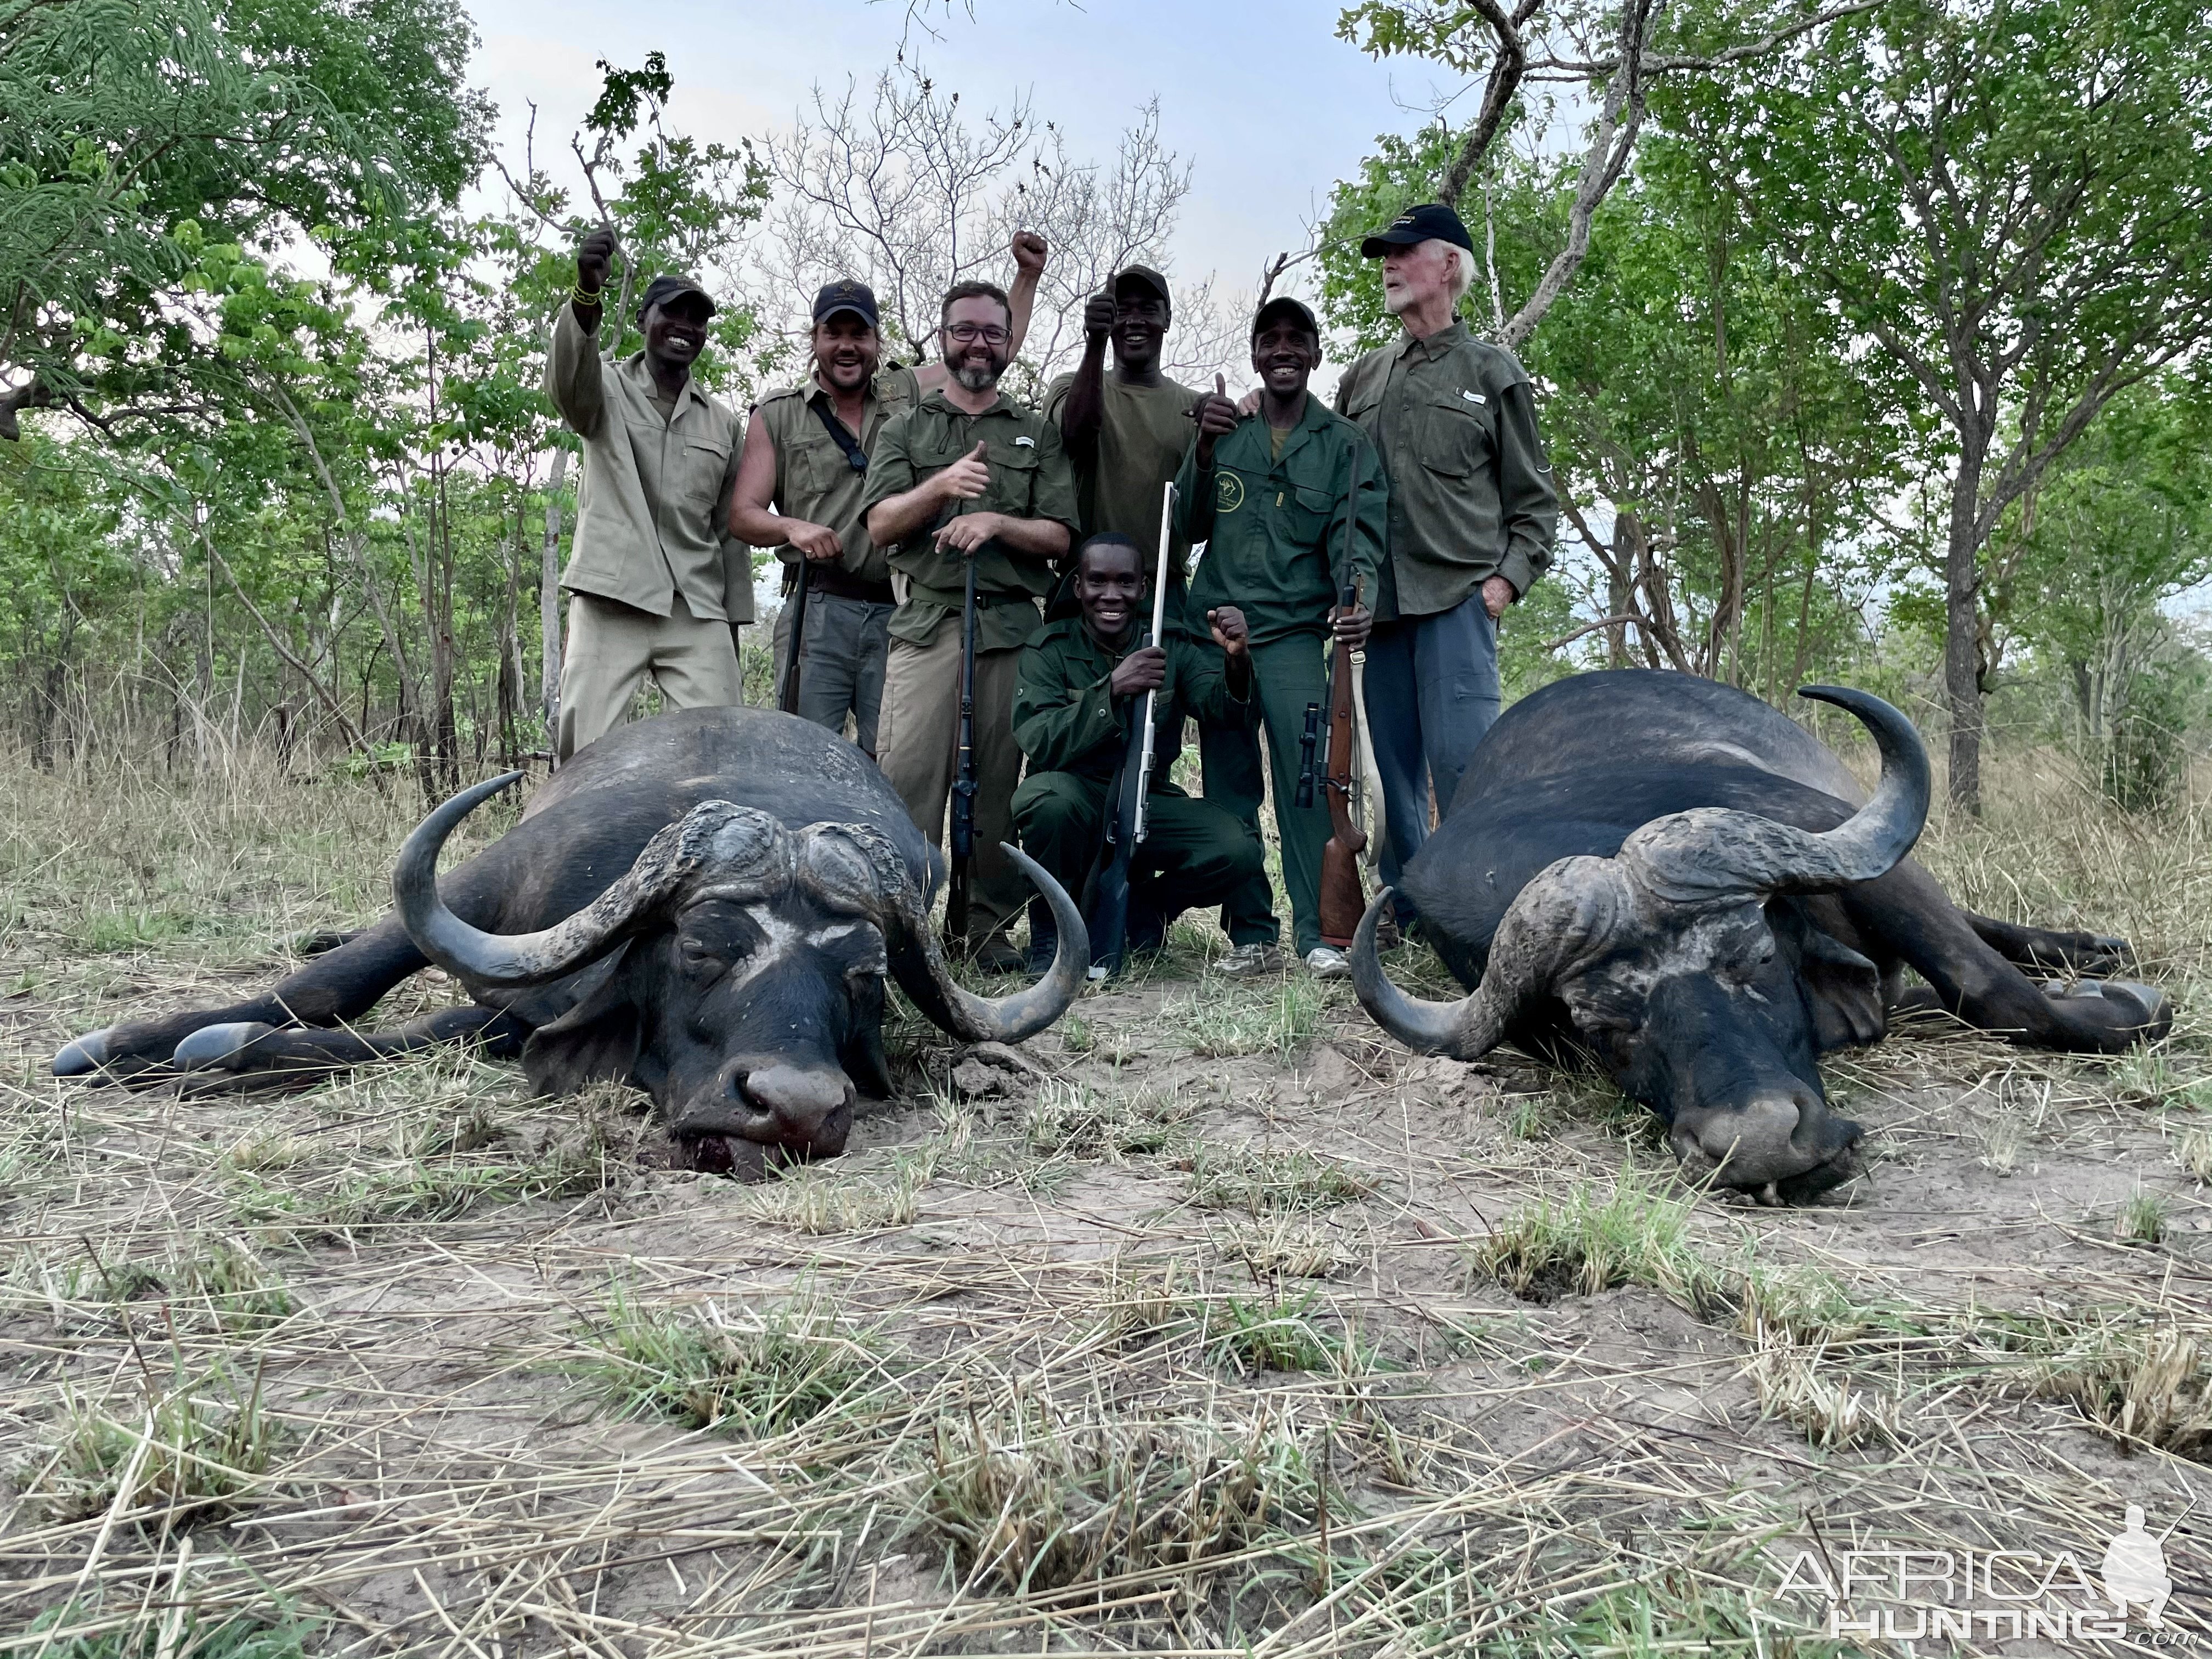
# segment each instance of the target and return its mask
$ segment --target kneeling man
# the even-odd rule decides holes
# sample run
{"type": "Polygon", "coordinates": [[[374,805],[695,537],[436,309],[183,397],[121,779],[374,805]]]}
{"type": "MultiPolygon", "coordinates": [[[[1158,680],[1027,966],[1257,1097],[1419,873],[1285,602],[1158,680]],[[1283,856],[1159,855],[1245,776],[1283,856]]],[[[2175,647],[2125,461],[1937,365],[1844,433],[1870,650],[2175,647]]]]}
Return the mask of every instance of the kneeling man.
{"type": "Polygon", "coordinates": [[[1209,617],[1213,647],[1171,635],[1167,647],[1139,644],[1150,586],[1139,547],[1127,537],[1107,532],[1085,541],[1079,555],[1073,592],[1080,613],[1054,621],[1021,652],[1013,706],[1013,732],[1029,762],[1030,774],[1013,797],[1013,814],[1022,846],[1073,894],[1082,895],[1098,864],[1115,775],[1146,692],[1158,691],[1147,835],[1132,857],[1129,945],[1157,949],[1169,924],[1184,908],[1215,907],[1262,871],[1264,851],[1233,814],[1216,803],[1188,796],[1170,780],[1187,720],[1249,726],[1255,708],[1243,617],[1235,607],[1222,606],[1209,617]]]}

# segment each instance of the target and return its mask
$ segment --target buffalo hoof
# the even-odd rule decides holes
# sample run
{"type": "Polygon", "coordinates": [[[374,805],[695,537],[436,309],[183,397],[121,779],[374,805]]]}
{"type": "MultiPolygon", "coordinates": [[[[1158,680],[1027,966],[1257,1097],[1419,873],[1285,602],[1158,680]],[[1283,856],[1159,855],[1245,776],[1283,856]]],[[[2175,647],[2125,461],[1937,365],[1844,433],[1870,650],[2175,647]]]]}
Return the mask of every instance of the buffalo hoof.
{"type": "Polygon", "coordinates": [[[58,1078],[74,1078],[86,1075],[104,1067],[108,1059],[111,1027],[96,1030],[66,1044],[56,1054],[52,1063],[52,1074],[58,1078]]]}
{"type": "Polygon", "coordinates": [[[2121,1017],[2115,1023],[2139,1041],[2148,1042],[2161,1039],[2170,1032],[2174,1017],[2172,1001],[2159,988],[2142,982],[2115,979],[2046,981],[2042,989],[2053,1001],[2100,1000],[2121,1017]]]}
{"type": "Polygon", "coordinates": [[[179,1070],[199,1070],[218,1066],[275,1030],[272,1026],[257,1021],[213,1024],[193,1032],[179,1042],[172,1056],[172,1064],[179,1070]]]}

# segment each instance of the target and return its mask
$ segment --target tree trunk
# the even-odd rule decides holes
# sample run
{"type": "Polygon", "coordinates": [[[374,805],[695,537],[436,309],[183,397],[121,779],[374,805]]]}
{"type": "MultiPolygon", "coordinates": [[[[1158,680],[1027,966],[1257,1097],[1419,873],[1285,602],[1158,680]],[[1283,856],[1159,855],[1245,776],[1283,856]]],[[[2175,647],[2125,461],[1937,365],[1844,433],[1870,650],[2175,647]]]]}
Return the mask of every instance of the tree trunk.
{"type": "Polygon", "coordinates": [[[1982,808],[1980,764],[1984,716],[1980,672],[1978,510],[1984,452],[1967,434],[1953,486],[1946,565],[1947,588],[1944,684],[1949,724],[1949,799],[1978,817],[1982,808]]]}

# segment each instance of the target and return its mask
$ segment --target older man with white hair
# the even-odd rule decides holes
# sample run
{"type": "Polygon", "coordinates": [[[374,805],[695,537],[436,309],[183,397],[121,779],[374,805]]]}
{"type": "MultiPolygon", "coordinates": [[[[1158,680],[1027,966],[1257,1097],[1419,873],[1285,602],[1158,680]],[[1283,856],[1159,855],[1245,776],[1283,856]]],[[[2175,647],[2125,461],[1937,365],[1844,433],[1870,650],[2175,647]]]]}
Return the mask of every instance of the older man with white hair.
{"type": "Polygon", "coordinates": [[[1336,405],[1375,441],[1389,480],[1388,547],[1370,603],[1376,620],[1364,667],[1364,701],[1389,821],[1382,875],[1393,885],[1430,830],[1430,781],[1439,814],[1447,811],[1473,751],[1499,712],[1497,621],[1551,563],[1558,505],[1528,375],[1510,352],[1475,337],[1455,313],[1475,274],[1470,236],[1452,208],[1431,203],[1409,209],[1362,243],[1363,256],[1381,260],[1386,302],[1402,324],[1402,338],[1366,354],[1341,379],[1336,405]]]}

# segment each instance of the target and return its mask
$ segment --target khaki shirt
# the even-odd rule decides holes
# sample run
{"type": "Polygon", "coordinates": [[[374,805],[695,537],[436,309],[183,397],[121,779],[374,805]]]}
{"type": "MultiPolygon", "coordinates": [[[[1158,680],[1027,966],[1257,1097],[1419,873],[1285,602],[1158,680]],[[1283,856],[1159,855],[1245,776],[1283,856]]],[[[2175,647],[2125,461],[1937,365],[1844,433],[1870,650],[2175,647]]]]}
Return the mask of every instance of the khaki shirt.
{"type": "Polygon", "coordinates": [[[693,617],[747,623],[754,619],[750,550],[726,536],[727,514],[743,438],[736,415],[688,380],[666,419],[653,402],[656,388],[641,349],[617,365],[608,366],[597,349],[597,331],[586,332],[565,301],[554,319],[544,390],[583,442],[574,535],[562,586],[667,617],[678,589],[693,617]]]}
{"type": "MultiPolygon", "coordinates": [[[[884,552],[873,545],[865,531],[866,475],[854,469],[816,411],[825,405],[836,419],[834,398],[815,374],[803,385],[776,391],[762,399],[757,409],[776,456],[772,504],[779,514],[827,526],[838,535],[843,548],[840,568],[858,579],[871,582],[887,581],[890,569],[884,552]]],[[[913,369],[899,367],[876,374],[864,398],[861,430],[855,435],[864,453],[870,453],[885,422],[920,401],[920,387],[913,369]]],[[[778,554],[786,564],[797,562],[796,552],[787,545],[778,554]]]]}
{"type": "Polygon", "coordinates": [[[1551,470],[1539,434],[1530,382],[1513,354],[1474,337],[1462,320],[1425,339],[1406,338],[1365,354],[1346,373],[1337,392],[1337,409],[1360,424],[1376,444],[1389,477],[1389,556],[1382,570],[1375,613],[1379,619],[1436,614],[1464,602],[1493,574],[1504,575],[1519,595],[1550,566],[1559,507],[1551,470]]]}
{"type": "MultiPolygon", "coordinates": [[[[1157,554],[1164,488],[1175,476],[1197,432],[1188,413],[1202,394],[1165,378],[1158,386],[1133,386],[1122,383],[1110,369],[1103,374],[1102,420],[1093,465],[1087,468],[1071,461],[1076,481],[1084,538],[1110,532],[1128,536],[1142,550],[1148,568],[1157,554]]],[[[1071,373],[1057,377],[1048,388],[1042,406],[1047,418],[1062,426],[1066,399],[1076,377],[1071,373]]],[[[1170,565],[1179,573],[1187,572],[1188,544],[1179,533],[1171,535],[1170,565]]]]}
{"type": "MultiPolygon", "coordinates": [[[[926,394],[915,408],[886,422],[872,447],[864,510],[916,487],[984,443],[990,481],[981,496],[962,502],[888,552],[890,567],[908,580],[907,596],[890,621],[890,637],[927,646],[948,614],[957,619],[963,610],[966,560],[956,551],[939,550],[934,532],[957,513],[997,512],[1017,519],[1055,520],[1079,534],[1079,514],[1073,482],[1057,428],[1036,411],[1002,396],[981,414],[971,416],[954,406],[939,390],[926,394]]],[[[1053,587],[1052,562],[1017,551],[994,537],[976,551],[979,651],[1012,649],[1025,644],[1043,625],[1036,601],[1053,587]]]]}

